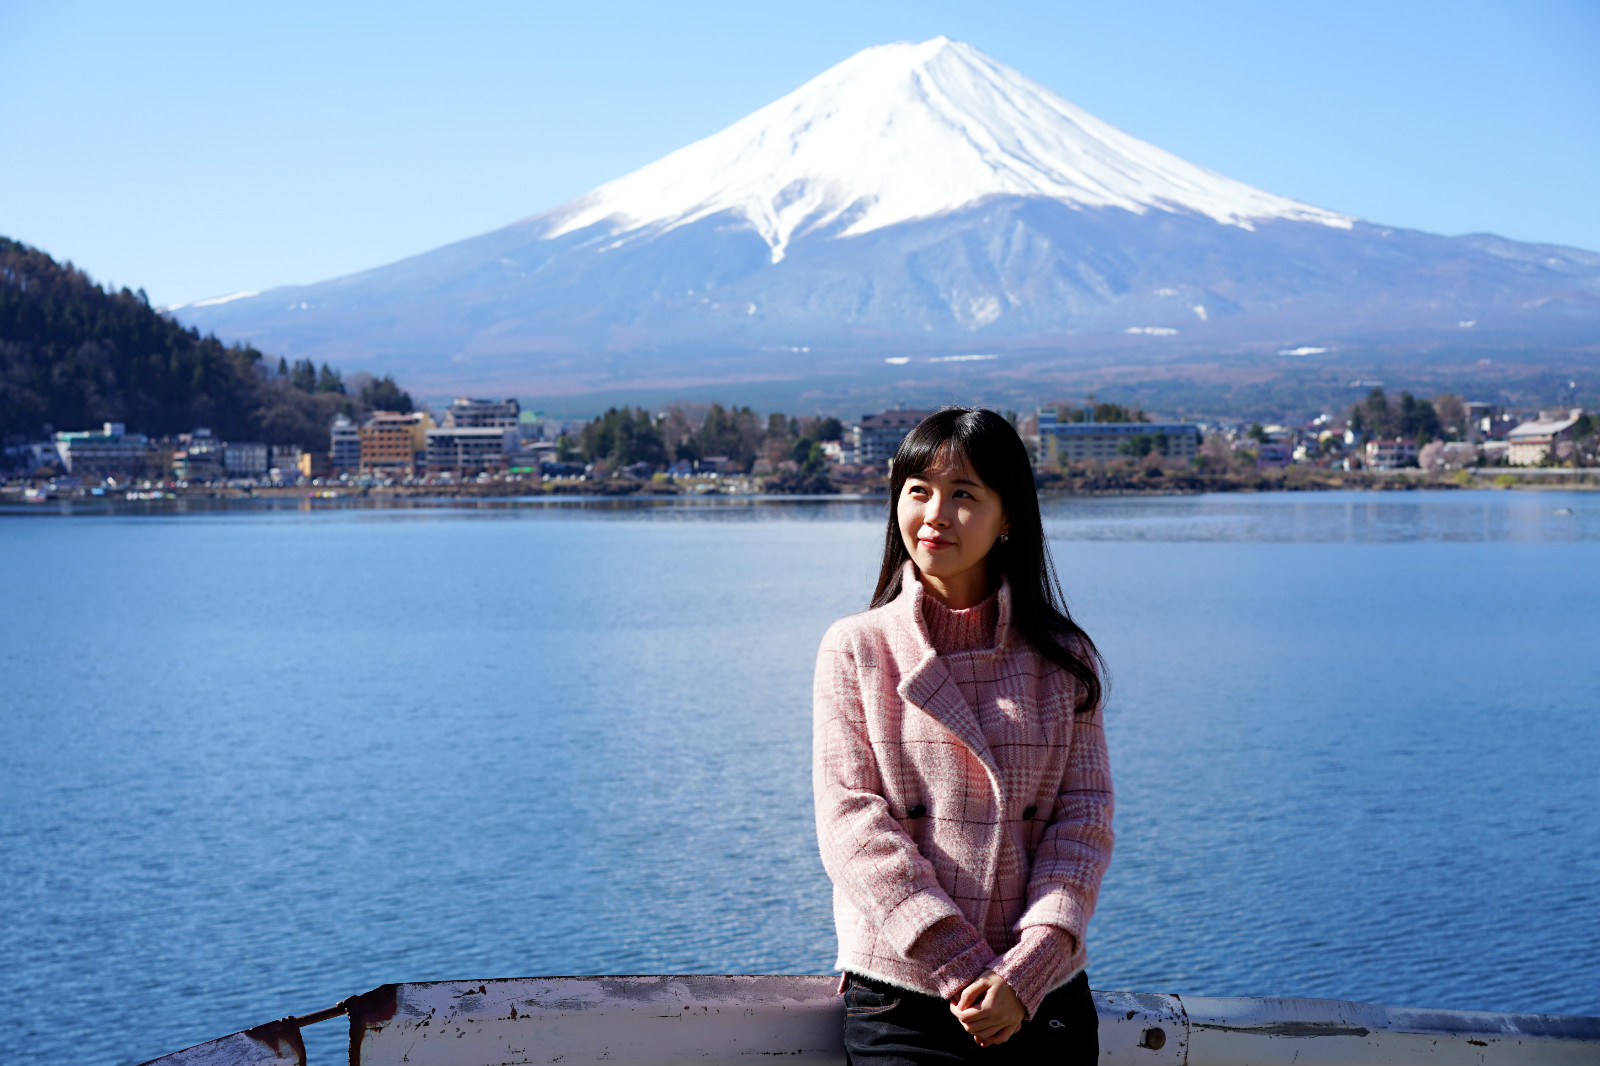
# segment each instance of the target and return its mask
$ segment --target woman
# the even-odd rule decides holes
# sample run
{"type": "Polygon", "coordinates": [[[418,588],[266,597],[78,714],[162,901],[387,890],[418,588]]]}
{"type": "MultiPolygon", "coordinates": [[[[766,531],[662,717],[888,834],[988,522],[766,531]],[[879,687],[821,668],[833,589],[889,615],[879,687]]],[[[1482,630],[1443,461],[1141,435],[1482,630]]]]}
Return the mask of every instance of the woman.
{"type": "Polygon", "coordinates": [[[814,787],[820,852],[833,884],[848,1058],[856,1066],[919,1066],[976,1062],[1094,1063],[1098,1050],[1095,1013],[1085,974],[1085,934],[1112,847],[1112,794],[1101,717],[1102,667],[1097,650],[1063,607],[1048,556],[1028,455],[1013,427],[992,411],[949,408],[928,417],[905,438],[895,455],[882,567],[870,611],[834,623],[820,648],[814,692],[814,787]]]}

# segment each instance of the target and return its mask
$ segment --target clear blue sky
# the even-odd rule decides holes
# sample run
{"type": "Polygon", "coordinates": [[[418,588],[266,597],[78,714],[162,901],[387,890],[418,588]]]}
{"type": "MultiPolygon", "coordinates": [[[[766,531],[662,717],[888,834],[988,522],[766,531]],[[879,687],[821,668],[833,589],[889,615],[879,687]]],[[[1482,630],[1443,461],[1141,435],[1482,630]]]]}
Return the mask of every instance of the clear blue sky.
{"type": "Polygon", "coordinates": [[[1123,129],[1191,160],[1270,191],[1386,223],[1451,234],[1479,231],[1600,250],[1600,3],[1590,0],[1303,3],[971,3],[919,2],[443,4],[313,2],[89,3],[0,0],[0,232],[74,261],[99,279],[146,289],[157,304],[319,280],[388,262],[543,211],[726,125],[868,45],[945,34],[971,43],[1123,129]]]}

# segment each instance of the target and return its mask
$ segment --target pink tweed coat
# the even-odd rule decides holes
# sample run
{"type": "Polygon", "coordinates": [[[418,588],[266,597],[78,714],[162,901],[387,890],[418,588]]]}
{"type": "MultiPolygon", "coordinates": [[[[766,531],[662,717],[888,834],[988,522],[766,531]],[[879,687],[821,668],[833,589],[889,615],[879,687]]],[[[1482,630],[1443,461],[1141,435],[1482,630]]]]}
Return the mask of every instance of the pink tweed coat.
{"type": "Polygon", "coordinates": [[[963,960],[974,975],[1002,954],[1016,947],[1028,926],[1053,926],[1071,935],[1051,941],[1061,947],[1025,999],[1030,1015],[1045,992],[1073,978],[1087,963],[1085,933],[1111,853],[1113,800],[1101,712],[1073,714],[1079,683],[1011,629],[1011,589],[1004,583],[998,593],[998,624],[994,648],[954,654],[972,659],[961,664],[936,654],[923,619],[921,583],[908,563],[901,594],[890,604],[835,622],[822,641],[815,674],[813,780],[820,855],[833,884],[840,969],[931,994],[941,995],[940,959],[911,948],[936,922],[958,915],[982,936],[988,947],[979,961],[963,960]],[[952,665],[972,682],[1004,737],[991,745],[951,672],[952,665]]]}

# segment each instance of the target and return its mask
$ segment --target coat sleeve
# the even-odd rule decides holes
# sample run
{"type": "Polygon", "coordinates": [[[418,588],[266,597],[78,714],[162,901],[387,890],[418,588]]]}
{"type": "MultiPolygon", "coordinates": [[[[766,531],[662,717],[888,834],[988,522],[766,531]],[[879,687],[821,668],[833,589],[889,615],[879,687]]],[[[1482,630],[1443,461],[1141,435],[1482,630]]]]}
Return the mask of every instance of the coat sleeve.
{"type": "Polygon", "coordinates": [[[934,869],[889,809],[875,751],[869,742],[861,693],[861,678],[854,656],[835,628],[826,635],[819,653],[814,682],[813,780],[818,839],[822,862],[833,883],[855,909],[867,918],[898,953],[928,965],[942,993],[949,986],[958,992],[984,969],[995,954],[938,882],[934,869]]]}
{"type": "Polygon", "coordinates": [[[1021,958],[1008,961],[1008,967],[1027,959],[1029,968],[1053,971],[1030,974],[1024,982],[1039,994],[1071,973],[1066,972],[1083,941],[1112,852],[1113,793],[1104,731],[1103,712],[1097,708],[1093,713],[1074,715],[1071,743],[1052,816],[1036,850],[1028,884],[1026,909],[1015,925],[1022,939],[1015,950],[1021,958]],[[1029,936],[1029,928],[1050,925],[1068,934],[1068,938],[1029,936]]]}

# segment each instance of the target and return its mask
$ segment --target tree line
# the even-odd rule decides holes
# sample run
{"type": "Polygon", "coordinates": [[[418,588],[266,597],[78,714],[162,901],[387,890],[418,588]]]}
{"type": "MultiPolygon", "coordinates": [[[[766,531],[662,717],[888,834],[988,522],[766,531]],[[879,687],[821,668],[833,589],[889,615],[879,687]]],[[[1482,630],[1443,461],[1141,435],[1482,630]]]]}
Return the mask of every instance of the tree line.
{"type": "Polygon", "coordinates": [[[105,422],[125,422],[131,431],[163,437],[205,425],[223,439],[254,440],[326,451],[330,421],[340,411],[356,417],[371,409],[411,410],[413,401],[391,378],[357,374],[348,387],[341,374],[326,363],[271,361],[250,345],[225,345],[214,336],[187,329],[152,308],[144,290],[103,288],[79,269],[20,242],[0,236],[0,439],[9,445],[38,439],[54,431],[92,429],[105,422]]]}
{"type": "Polygon", "coordinates": [[[1056,408],[1058,421],[1065,423],[1081,423],[1085,422],[1104,423],[1139,423],[1152,421],[1140,408],[1108,402],[1096,402],[1091,395],[1083,408],[1068,404],[1057,404],[1056,408]]]}
{"type": "Polygon", "coordinates": [[[642,408],[612,408],[587,424],[576,438],[563,437],[560,442],[563,457],[603,464],[614,469],[641,463],[660,468],[683,460],[692,463],[714,457],[725,458],[732,469],[747,472],[759,458],[775,463],[792,459],[804,473],[815,473],[825,466],[822,442],[842,440],[844,430],[839,418],[770,414],[764,420],[749,407],[713,405],[702,409],[677,405],[656,416],[642,408]]]}
{"type": "Polygon", "coordinates": [[[1465,406],[1459,398],[1448,394],[1439,397],[1436,402],[1416,398],[1409,392],[1402,392],[1398,402],[1390,401],[1382,388],[1373,388],[1365,399],[1352,406],[1348,420],[1351,430],[1377,438],[1400,438],[1423,444],[1435,439],[1442,439],[1447,428],[1458,436],[1464,432],[1466,419],[1465,406]],[[1441,406],[1450,419],[1448,428],[1440,413],[1441,406]]]}

